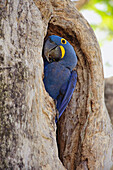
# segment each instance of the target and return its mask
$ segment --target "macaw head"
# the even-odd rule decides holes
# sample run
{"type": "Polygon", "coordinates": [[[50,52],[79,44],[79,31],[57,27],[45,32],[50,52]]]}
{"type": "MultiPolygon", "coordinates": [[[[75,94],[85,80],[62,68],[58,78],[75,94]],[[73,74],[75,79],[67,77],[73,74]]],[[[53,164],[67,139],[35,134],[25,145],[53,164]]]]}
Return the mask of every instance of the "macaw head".
{"type": "Polygon", "coordinates": [[[71,70],[76,66],[77,62],[77,57],[73,47],[72,46],[68,41],[63,38],[56,35],[52,35],[48,37],[45,43],[44,48],[44,55],[46,58],[48,62],[58,62],[71,70]]]}

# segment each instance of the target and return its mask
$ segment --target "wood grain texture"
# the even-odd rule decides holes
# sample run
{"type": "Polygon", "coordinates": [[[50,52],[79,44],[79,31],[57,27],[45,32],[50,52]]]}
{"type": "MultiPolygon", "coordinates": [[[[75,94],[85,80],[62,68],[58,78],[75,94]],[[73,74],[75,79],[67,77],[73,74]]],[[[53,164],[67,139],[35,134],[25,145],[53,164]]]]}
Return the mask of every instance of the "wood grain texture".
{"type": "Polygon", "coordinates": [[[94,33],[91,27],[81,14],[76,10],[72,2],[68,0],[26,0],[24,1],[20,0],[2,1],[0,2],[1,14],[0,19],[1,25],[0,54],[0,92],[1,130],[1,160],[0,169],[41,169],[48,170],[55,169],[62,170],[66,168],[70,170],[78,169],[109,169],[113,164],[112,160],[113,134],[110,120],[107,112],[104,106],[104,86],[103,71],[100,48],[94,33]],[[58,144],[58,150],[57,150],[55,116],[55,103],[45,90],[43,82],[43,57],[42,59],[43,43],[47,36],[55,34],[65,38],[72,44],[77,54],[78,58],[77,72],[78,76],[77,85],[72,98],[65,112],[58,123],[58,134],[57,138],[58,144]]]}
{"type": "Polygon", "coordinates": [[[113,97],[113,77],[109,77],[111,78],[106,78],[105,81],[105,102],[108,112],[109,113],[112,125],[113,125],[113,99],[112,101],[113,97]]]}
{"type": "MultiPolygon", "coordinates": [[[[1,154],[0,158],[1,160],[0,165],[0,169],[45,169],[65,169],[60,161],[58,157],[55,128],[55,109],[53,100],[49,96],[45,90],[43,83],[43,65],[42,52],[44,37],[47,28],[47,24],[42,20],[41,12],[36,6],[33,1],[29,0],[21,1],[22,0],[3,1],[2,6],[1,27],[2,33],[0,43],[1,41],[1,55],[0,76],[1,80],[0,91],[1,103],[0,101],[1,123],[0,121],[1,129],[0,133],[1,141],[0,150],[1,154]]],[[[46,15],[46,22],[49,22],[49,17],[46,15]]]]}

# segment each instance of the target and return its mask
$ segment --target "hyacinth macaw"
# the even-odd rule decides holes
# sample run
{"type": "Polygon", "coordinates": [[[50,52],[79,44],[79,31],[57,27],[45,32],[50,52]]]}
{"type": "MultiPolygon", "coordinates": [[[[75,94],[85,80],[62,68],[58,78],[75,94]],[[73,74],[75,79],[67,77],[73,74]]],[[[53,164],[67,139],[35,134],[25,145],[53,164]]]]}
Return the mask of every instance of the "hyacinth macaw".
{"type": "Polygon", "coordinates": [[[75,88],[77,80],[77,72],[74,70],[73,70],[77,64],[77,57],[73,47],[72,46],[68,41],[63,38],[56,35],[52,35],[48,37],[44,45],[44,79],[43,79],[45,87],[46,90],[49,94],[56,102],[56,109],[57,109],[59,114],[56,116],[55,120],[56,124],[58,120],[59,119],[66,108],[71,98],[75,88]]]}

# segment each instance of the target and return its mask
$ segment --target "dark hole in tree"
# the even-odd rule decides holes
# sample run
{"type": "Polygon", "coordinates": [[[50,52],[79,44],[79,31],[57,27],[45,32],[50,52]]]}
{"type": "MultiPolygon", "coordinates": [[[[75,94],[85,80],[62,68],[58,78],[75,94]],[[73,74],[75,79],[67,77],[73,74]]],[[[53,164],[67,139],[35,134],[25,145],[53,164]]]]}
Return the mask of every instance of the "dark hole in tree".
{"type": "MultiPolygon", "coordinates": [[[[82,76],[84,69],[83,71],[84,64],[86,68],[87,66],[87,62],[84,55],[81,50],[80,47],[80,45],[77,39],[75,34],[70,30],[70,35],[68,29],[68,33],[62,28],[58,26],[54,26],[53,24],[49,24],[47,34],[44,41],[45,42],[48,36],[53,35],[57,35],[62,37],[69,41],[72,46],[73,46],[76,52],[77,49],[78,54],[81,53],[82,59],[83,61],[84,59],[83,64],[80,57],[80,59],[78,58],[77,70],[81,70],[79,71],[81,72],[77,71],[78,76],[82,77],[81,78],[81,79],[85,79],[82,76]],[[72,35],[73,33],[73,37],[72,35]]],[[[64,141],[62,141],[62,123],[64,127],[65,126],[67,126],[63,124],[63,122],[65,118],[65,113],[64,113],[61,118],[58,122],[57,125],[56,138],[57,142],[58,150],[59,157],[63,164],[64,164],[63,162],[64,156],[63,149],[66,145],[66,140],[68,139],[64,139],[64,141]]],[[[77,127],[79,123],[78,121],[82,121],[77,118],[81,116],[79,114],[80,110],[80,106],[81,100],[80,96],[81,94],[87,95],[85,94],[84,93],[84,89],[82,94],[82,89],[81,86],[82,82],[79,81],[81,80],[76,80],[78,81],[78,85],[76,89],[75,88],[76,96],[74,99],[77,104],[76,108],[77,112],[76,115],[72,115],[72,122],[75,118],[75,128],[77,127]]],[[[79,143],[78,150],[75,157],[75,168],[80,161],[79,156],[80,158],[81,146],[81,139],[79,139],[79,143]]],[[[66,114],[70,112],[69,108],[67,108],[65,112],[66,112],[66,114]]],[[[69,107],[71,107],[71,103],[73,103],[70,101],[69,107]]],[[[82,81],[84,81],[84,85],[88,80],[82,81]]],[[[86,100],[86,96],[82,98],[86,100]]],[[[80,133],[81,127],[80,130],[77,132],[80,133]]],[[[43,57],[44,55],[44,50],[43,52],[43,57]]],[[[84,111],[85,113],[85,108],[84,111]]],[[[72,98],[71,100],[73,100],[72,98]]],[[[64,130],[66,130],[65,128],[64,130]]],[[[70,133],[69,135],[71,135],[70,133]]],[[[83,110],[82,111],[83,113],[83,110]]]]}

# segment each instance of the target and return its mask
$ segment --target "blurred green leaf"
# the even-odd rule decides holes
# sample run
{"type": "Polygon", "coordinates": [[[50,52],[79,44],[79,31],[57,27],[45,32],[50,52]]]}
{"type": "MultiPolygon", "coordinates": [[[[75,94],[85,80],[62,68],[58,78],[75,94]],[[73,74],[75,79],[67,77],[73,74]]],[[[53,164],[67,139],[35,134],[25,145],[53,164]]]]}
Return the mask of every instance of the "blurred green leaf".
{"type": "Polygon", "coordinates": [[[113,0],[89,0],[89,2],[81,9],[91,10],[92,12],[92,10],[99,15],[100,15],[102,20],[100,24],[91,25],[95,31],[96,27],[97,28],[104,31],[108,32],[107,37],[108,40],[112,40],[113,38],[113,0]]]}
{"type": "Polygon", "coordinates": [[[108,67],[112,67],[112,65],[108,62],[107,62],[104,64],[108,67]]]}

